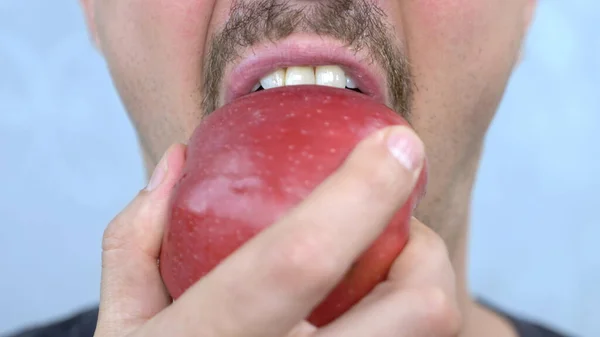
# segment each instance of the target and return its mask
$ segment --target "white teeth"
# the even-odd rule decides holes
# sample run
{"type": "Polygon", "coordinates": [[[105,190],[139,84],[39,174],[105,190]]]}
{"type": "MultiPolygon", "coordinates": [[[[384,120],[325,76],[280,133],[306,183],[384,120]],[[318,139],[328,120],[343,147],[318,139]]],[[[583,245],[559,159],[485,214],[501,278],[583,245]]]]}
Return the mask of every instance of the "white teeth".
{"type": "Polygon", "coordinates": [[[315,84],[315,72],[313,67],[299,66],[294,66],[292,67],[288,67],[286,72],[285,81],[285,86],[292,85],[306,85],[315,84]]]}
{"type": "Polygon", "coordinates": [[[260,80],[260,84],[263,88],[264,89],[268,89],[278,87],[286,85],[285,84],[286,71],[283,69],[279,69],[264,77],[260,80]]]}
{"type": "Polygon", "coordinates": [[[347,88],[356,89],[357,87],[356,83],[349,77],[346,77],[346,81],[345,85],[347,88]]]}
{"type": "Polygon", "coordinates": [[[340,66],[334,65],[325,65],[316,67],[308,66],[292,66],[285,69],[279,69],[265,76],[252,88],[252,92],[256,91],[261,87],[264,89],[269,89],[277,87],[292,85],[320,85],[341,88],[347,87],[351,89],[357,89],[356,83],[349,77],[347,77],[344,71],[340,66]]]}
{"type": "Polygon", "coordinates": [[[327,66],[319,66],[315,68],[316,82],[314,82],[318,85],[328,86],[340,88],[345,88],[347,81],[345,73],[341,67],[333,65],[329,65],[327,66]]]}

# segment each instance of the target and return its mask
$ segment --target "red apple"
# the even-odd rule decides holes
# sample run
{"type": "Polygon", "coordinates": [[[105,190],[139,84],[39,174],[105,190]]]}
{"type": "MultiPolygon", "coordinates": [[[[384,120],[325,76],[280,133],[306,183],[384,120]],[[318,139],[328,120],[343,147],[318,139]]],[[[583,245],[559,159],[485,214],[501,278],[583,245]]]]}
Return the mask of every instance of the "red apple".
{"type": "MultiPolygon", "coordinates": [[[[182,177],[175,189],[160,258],[160,271],[168,290],[173,298],[177,298],[189,287],[209,272],[226,257],[263,229],[272,224],[311,193],[313,189],[338,168],[359,141],[376,130],[391,125],[409,125],[396,112],[364,95],[350,90],[316,86],[290,86],[256,92],[240,98],[207,116],[196,129],[188,144],[187,159],[182,177]]],[[[321,326],[340,316],[386,278],[389,268],[408,240],[409,223],[413,208],[424,193],[427,174],[424,169],[417,186],[406,204],[400,208],[384,232],[356,262],[343,280],[313,312],[308,318],[311,323],[321,326]]]]}

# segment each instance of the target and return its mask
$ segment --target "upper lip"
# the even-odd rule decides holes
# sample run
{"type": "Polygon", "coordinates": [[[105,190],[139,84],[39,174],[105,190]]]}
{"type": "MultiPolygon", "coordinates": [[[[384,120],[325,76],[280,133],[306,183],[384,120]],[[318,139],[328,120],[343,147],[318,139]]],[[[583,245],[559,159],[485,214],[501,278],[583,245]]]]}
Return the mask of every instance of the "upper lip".
{"type": "Polygon", "coordinates": [[[371,61],[368,54],[361,51],[356,52],[340,42],[320,37],[308,36],[291,36],[277,43],[262,44],[249,50],[240,62],[234,64],[226,74],[224,84],[224,105],[251,92],[252,88],[266,75],[277,69],[292,66],[338,65],[345,71],[346,75],[352,78],[363,93],[382,103],[387,103],[387,96],[385,90],[385,78],[382,70],[376,63],[371,61]]]}

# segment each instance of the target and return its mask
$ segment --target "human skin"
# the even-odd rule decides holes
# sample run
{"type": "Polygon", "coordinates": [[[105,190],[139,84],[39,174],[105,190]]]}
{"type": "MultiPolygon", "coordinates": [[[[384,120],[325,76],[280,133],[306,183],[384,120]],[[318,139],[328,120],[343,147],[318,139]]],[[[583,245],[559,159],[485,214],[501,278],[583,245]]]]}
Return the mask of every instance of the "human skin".
{"type": "MultiPolygon", "coordinates": [[[[410,65],[411,94],[399,99],[395,94],[400,88],[391,78],[389,70],[376,58],[369,70],[384,83],[384,102],[407,118],[425,145],[429,169],[429,181],[426,195],[416,212],[416,218],[433,230],[445,241],[457,280],[456,287],[463,319],[463,335],[509,336],[513,333],[504,321],[474,303],[468,292],[466,257],[471,193],[479,162],[483,140],[519,57],[522,43],[534,11],[535,0],[375,0],[366,4],[380,9],[386,16],[374,18],[381,21],[386,40],[410,65]]],[[[250,47],[238,47],[238,54],[223,66],[223,82],[208,81],[207,65],[211,60],[210,48],[231,18],[232,1],[226,0],[81,0],[93,39],[106,61],[117,89],[137,131],[148,172],[152,172],[164,152],[174,143],[185,143],[200,120],[214,108],[224,103],[226,89],[234,66],[252,53],[250,47]]],[[[275,46],[296,41],[320,41],[319,48],[329,45],[344,47],[328,30],[318,38],[313,30],[299,24],[287,35],[273,39],[274,45],[262,40],[254,41],[256,47],[267,45],[275,46]]],[[[335,5],[339,15],[359,19],[364,17],[343,10],[350,2],[329,0],[313,1],[288,1],[289,6],[306,11],[330,2],[335,5]]],[[[368,56],[376,47],[367,41],[357,56],[368,56]]]]}

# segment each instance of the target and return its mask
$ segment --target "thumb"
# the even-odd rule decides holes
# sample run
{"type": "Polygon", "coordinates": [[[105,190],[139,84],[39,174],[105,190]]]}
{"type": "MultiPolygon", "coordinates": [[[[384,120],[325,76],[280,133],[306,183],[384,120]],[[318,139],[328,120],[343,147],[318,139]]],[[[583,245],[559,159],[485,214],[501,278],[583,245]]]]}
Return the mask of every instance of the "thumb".
{"type": "Polygon", "coordinates": [[[102,245],[102,269],[100,307],[96,336],[123,336],[135,329],[169,305],[171,301],[162,281],[158,267],[158,260],[171,191],[180,175],[185,158],[185,145],[177,144],[169,148],[157,166],[148,184],[122,212],[114,218],[105,230],[102,245]]]}

